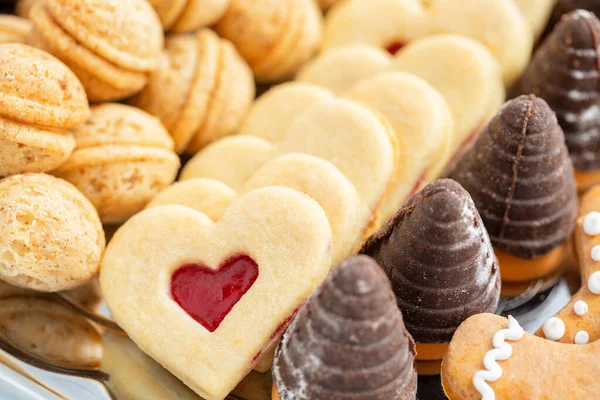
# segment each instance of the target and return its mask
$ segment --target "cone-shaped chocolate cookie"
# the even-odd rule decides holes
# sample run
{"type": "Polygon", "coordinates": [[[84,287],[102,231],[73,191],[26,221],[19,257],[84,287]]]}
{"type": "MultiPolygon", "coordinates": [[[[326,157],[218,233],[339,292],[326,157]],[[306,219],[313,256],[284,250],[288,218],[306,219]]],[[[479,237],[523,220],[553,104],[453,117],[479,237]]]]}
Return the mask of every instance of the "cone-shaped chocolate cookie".
{"type": "Polygon", "coordinates": [[[478,212],[469,194],[457,183],[448,179],[441,179],[430,184],[411,198],[408,203],[391,218],[384,227],[369,238],[361,251],[373,257],[383,267],[391,281],[400,308],[405,318],[406,327],[418,343],[448,343],[454,332],[465,319],[474,314],[495,311],[499,300],[500,286],[499,270],[493,249],[478,212]]]}
{"type": "Polygon", "coordinates": [[[577,213],[577,198],[572,164],[569,158],[562,131],[552,111],[544,100],[533,95],[521,96],[507,102],[489,124],[473,146],[458,164],[450,176],[461,184],[471,195],[480,213],[495,248],[523,259],[531,259],[549,252],[565,241],[572,233],[577,213]]]}
{"type": "Polygon", "coordinates": [[[552,15],[551,20],[549,24],[550,27],[554,27],[560,20],[562,16],[570,12],[577,10],[586,10],[592,12],[598,16],[600,13],[600,2],[597,0],[559,0],[554,9],[552,15]]]}
{"type": "Polygon", "coordinates": [[[550,34],[536,53],[522,79],[519,91],[523,94],[533,94],[543,98],[557,115],[559,123],[563,130],[571,158],[576,169],[582,171],[600,170],[600,60],[598,56],[600,49],[600,21],[590,12],[580,10],[565,15],[550,34]]]}
{"type": "Polygon", "coordinates": [[[323,284],[300,311],[288,329],[276,352],[273,368],[274,384],[281,400],[315,400],[319,399],[336,400],[401,400],[414,399],[416,390],[416,371],[414,367],[415,345],[404,326],[402,315],[397,306],[389,281],[379,266],[370,257],[359,256],[348,259],[333,270],[323,284]]]}

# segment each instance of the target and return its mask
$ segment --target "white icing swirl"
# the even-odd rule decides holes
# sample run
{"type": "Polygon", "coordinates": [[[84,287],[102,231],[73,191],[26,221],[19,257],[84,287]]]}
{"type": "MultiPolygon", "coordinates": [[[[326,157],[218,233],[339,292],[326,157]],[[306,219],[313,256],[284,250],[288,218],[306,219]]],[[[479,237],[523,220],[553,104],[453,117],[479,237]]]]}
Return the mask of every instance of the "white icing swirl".
{"type": "Polygon", "coordinates": [[[588,313],[588,305],[585,301],[579,300],[574,305],[574,311],[578,316],[582,316],[588,313]]]}
{"type": "Polygon", "coordinates": [[[494,349],[488,351],[484,356],[483,363],[486,369],[478,371],[473,377],[472,381],[476,389],[482,396],[482,400],[495,400],[495,394],[492,388],[487,382],[496,382],[502,375],[502,369],[496,361],[502,361],[508,359],[512,353],[512,346],[505,341],[510,340],[514,341],[519,340],[524,336],[524,330],[512,316],[508,316],[508,328],[497,331],[493,337],[493,343],[494,349]]]}
{"type": "Polygon", "coordinates": [[[543,326],[543,330],[544,334],[547,339],[555,341],[560,340],[564,336],[566,329],[564,322],[560,318],[552,317],[546,321],[546,322],[543,326]]]}
{"type": "Polygon", "coordinates": [[[588,280],[588,287],[591,293],[596,294],[596,295],[600,294],[600,271],[597,271],[592,274],[591,275],[588,280]]]}
{"type": "Polygon", "coordinates": [[[591,257],[593,261],[600,261],[600,246],[597,245],[593,247],[591,251],[591,257]]]}
{"type": "Polygon", "coordinates": [[[586,344],[589,342],[589,334],[585,331],[582,330],[577,332],[574,338],[574,343],[577,344],[581,345],[586,344]]]}
{"type": "Polygon", "coordinates": [[[594,236],[600,234],[600,213],[592,211],[584,217],[583,225],[583,229],[586,234],[590,236],[594,236]]]}

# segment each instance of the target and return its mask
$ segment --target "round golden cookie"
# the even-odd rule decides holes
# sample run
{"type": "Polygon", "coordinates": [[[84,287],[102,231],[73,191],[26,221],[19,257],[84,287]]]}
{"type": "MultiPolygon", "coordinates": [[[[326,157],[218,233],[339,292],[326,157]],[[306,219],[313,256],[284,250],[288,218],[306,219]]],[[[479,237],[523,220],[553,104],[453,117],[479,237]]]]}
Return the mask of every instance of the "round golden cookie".
{"type": "Polygon", "coordinates": [[[316,51],[320,43],[322,35],[322,15],[314,0],[232,0],[224,16],[216,26],[217,32],[223,37],[232,41],[242,56],[247,60],[255,75],[258,82],[272,82],[281,81],[292,77],[299,68],[311,58],[316,51]]]}
{"type": "Polygon", "coordinates": [[[529,23],[532,30],[536,38],[540,36],[546,27],[550,18],[553,9],[556,2],[556,0],[514,0],[529,23]]]}
{"type": "Polygon", "coordinates": [[[388,52],[377,47],[363,44],[356,44],[337,47],[322,53],[303,67],[296,76],[296,80],[303,82],[308,82],[319,85],[330,90],[337,95],[342,95],[351,89],[355,84],[364,79],[391,68],[392,58],[388,52]]]}
{"type": "Polygon", "coordinates": [[[34,5],[43,0],[17,0],[15,7],[15,14],[23,18],[29,18],[29,13],[31,9],[34,5]]]}
{"type": "Polygon", "coordinates": [[[151,75],[149,83],[140,93],[131,100],[132,104],[160,118],[175,141],[175,151],[193,153],[215,140],[233,133],[239,126],[254,98],[255,88],[251,70],[229,41],[219,38],[212,30],[204,29],[193,36],[187,35],[172,35],[167,40],[162,66],[151,75]]]}
{"type": "Polygon", "coordinates": [[[171,32],[185,32],[198,30],[199,28],[211,26],[220,20],[225,13],[230,2],[230,0],[187,0],[184,8],[175,23],[171,28],[171,32]]]}
{"type": "Polygon", "coordinates": [[[98,214],[88,199],[72,185],[65,181],[46,174],[26,174],[11,176],[0,181],[0,234],[3,239],[0,243],[0,279],[19,287],[48,292],[71,289],[86,283],[97,273],[105,245],[105,237],[98,214]]]}
{"type": "Polygon", "coordinates": [[[72,131],[78,144],[72,155],[54,174],[72,183],[92,201],[104,223],[118,223],[124,221],[139,211],[160,191],[174,181],[180,164],[179,159],[173,150],[173,141],[158,119],[142,111],[127,105],[107,103],[93,107],[91,116],[86,124],[72,131]]]}
{"type": "Polygon", "coordinates": [[[104,101],[121,99],[131,95],[142,89],[147,80],[147,74],[159,66],[161,52],[163,48],[163,34],[159,19],[152,7],[144,0],[90,0],[83,3],[77,0],[48,0],[35,5],[30,12],[33,28],[28,42],[50,52],[67,64],[81,80],[91,101],[104,101]]]}
{"type": "Polygon", "coordinates": [[[16,16],[0,14],[0,43],[25,43],[27,35],[28,35],[31,28],[31,24],[28,20],[16,16]]]}

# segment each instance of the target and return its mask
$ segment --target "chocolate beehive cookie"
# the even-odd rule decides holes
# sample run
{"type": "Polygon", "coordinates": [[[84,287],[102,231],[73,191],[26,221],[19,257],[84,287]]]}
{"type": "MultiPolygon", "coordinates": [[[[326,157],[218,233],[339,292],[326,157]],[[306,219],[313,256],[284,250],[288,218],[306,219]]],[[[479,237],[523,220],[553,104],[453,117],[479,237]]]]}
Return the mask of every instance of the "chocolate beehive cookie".
{"type": "Polygon", "coordinates": [[[563,130],[571,158],[578,173],[578,184],[582,189],[600,181],[600,120],[600,80],[598,51],[600,44],[600,21],[591,13],[580,10],[564,16],[537,52],[522,79],[520,92],[526,94],[532,93],[543,98],[556,113],[559,123],[563,130]]]}
{"type": "Polygon", "coordinates": [[[518,97],[506,103],[485,129],[475,144],[458,164],[450,176],[461,184],[471,195],[481,215],[499,259],[503,281],[527,281],[547,275],[558,267],[565,255],[566,241],[571,235],[577,213],[577,198],[572,166],[564,140],[562,131],[553,112],[544,100],[533,95],[518,97]]]}
{"type": "Polygon", "coordinates": [[[361,252],[372,256],[382,267],[390,279],[400,308],[404,316],[407,328],[417,343],[417,360],[438,360],[438,367],[454,332],[465,319],[474,314],[496,311],[500,289],[499,269],[490,241],[474,203],[467,192],[457,183],[448,179],[441,179],[430,184],[410,199],[408,203],[393,216],[383,228],[368,239],[361,252]]]}
{"type": "Polygon", "coordinates": [[[332,271],[326,280],[300,311],[278,347],[273,365],[274,391],[273,399],[292,400],[324,399],[333,400],[355,399],[366,400],[406,400],[415,398],[416,386],[416,372],[413,365],[415,350],[414,342],[405,328],[401,313],[398,309],[388,280],[375,261],[365,255],[347,259],[332,271]]]}
{"type": "Polygon", "coordinates": [[[561,19],[563,15],[576,10],[585,10],[593,12],[596,15],[600,15],[600,3],[596,0],[559,0],[554,8],[549,25],[550,27],[554,27],[561,19]]]}

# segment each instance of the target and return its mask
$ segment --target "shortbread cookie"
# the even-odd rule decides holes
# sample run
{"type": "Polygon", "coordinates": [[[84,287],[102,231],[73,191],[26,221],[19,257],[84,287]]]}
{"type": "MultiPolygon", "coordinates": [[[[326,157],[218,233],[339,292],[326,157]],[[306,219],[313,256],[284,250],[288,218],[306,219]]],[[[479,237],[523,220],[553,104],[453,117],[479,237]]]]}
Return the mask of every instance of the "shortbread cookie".
{"type": "Polygon", "coordinates": [[[0,327],[3,339],[13,344],[14,346],[54,365],[74,365],[80,368],[95,368],[99,366],[103,350],[102,340],[96,329],[80,314],[52,299],[40,297],[27,297],[17,296],[0,299],[0,327]]]}
{"type": "Polygon", "coordinates": [[[72,183],[92,201],[104,223],[116,223],[123,222],[141,209],[160,191],[174,181],[180,164],[179,159],[173,150],[173,141],[158,119],[136,108],[116,103],[108,103],[93,107],[91,117],[85,125],[72,130],[78,145],[70,158],[52,173],[72,183]]]}
{"type": "Polygon", "coordinates": [[[597,321],[600,309],[600,279],[599,256],[600,232],[598,228],[600,224],[600,186],[596,185],[582,197],[579,217],[576,223],[574,234],[574,242],[581,273],[581,287],[566,306],[558,313],[547,321],[536,333],[539,336],[564,343],[584,344],[594,342],[600,338],[600,325],[597,321]]]}
{"type": "Polygon", "coordinates": [[[146,84],[148,73],[158,68],[163,44],[163,32],[158,17],[148,2],[144,0],[90,0],[82,3],[78,0],[48,0],[35,5],[30,12],[33,28],[28,42],[53,54],[67,64],[79,78],[84,86],[90,101],[107,101],[125,98],[139,91],[146,84]]]}
{"type": "Polygon", "coordinates": [[[195,31],[201,28],[213,25],[223,16],[229,4],[230,0],[150,0],[158,15],[165,31],[178,32],[184,32],[195,31]]]}
{"type": "Polygon", "coordinates": [[[315,84],[324,87],[338,95],[342,95],[346,93],[360,81],[381,72],[391,69],[392,57],[384,50],[373,46],[357,44],[337,47],[322,53],[303,67],[296,76],[296,80],[315,84]]]}
{"type": "Polygon", "coordinates": [[[4,105],[0,111],[0,176],[26,172],[45,172],[57,167],[67,159],[75,146],[75,141],[71,134],[65,132],[65,129],[82,124],[90,113],[84,89],[74,74],[61,62],[49,54],[22,44],[0,44],[0,74],[5,78],[0,81],[0,103],[4,105]]]}
{"type": "Polygon", "coordinates": [[[600,22],[594,14],[580,10],[566,15],[550,34],[536,53],[520,84],[520,92],[525,94],[532,93],[545,99],[556,113],[559,123],[564,131],[569,153],[576,170],[576,177],[579,189],[584,190],[595,184],[600,182],[600,116],[596,112],[600,98],[600,78],[598,72],[599,55],[598,44],[600,33],[600,22]]]}
{"type": "Polygon", "coordinates": [[[397,53],[393,68],[420,76],[436,89],[446,100],[452,112],[455,125],[454,141],[451,147],[453,161],[458,160],[474,141],[489,119],[497,112],[504,100],[504,90],[498,64],[489,51],[482,45],[474,40],[456,35],[431,35],[419,40],[413,41],[397,53]]]}
{"type": "MultiPolygon", "coordinates": [[[[292,188],[309,196],[318,202],[324,210],[332,227],[333,241],[332,255],[334,263],[338,263],[356,250],[363,233],[356,216],[359,205],[358,195],[354,187],[339,170],[330,163],[322,159],[304,154],[289,154],[274,159],[260,167],[246,182],[240,190],[241,193],[267,186],[283,186],[292,188]]],[[[147,207],[174,204],[185,205],[202,212],[214,221],[220,220],[225,210],[238,196],[237,192],[225,184],[213,179],[195,178],[179,182],[161,192],[147,207]]]]}
{"type": "Polygon", "coordinates": [[[521,96],[507,102],[489,124],[471,149],[460,161],[450,176],[461,184],[471,194],[489,234],[499,260],[503,281],[518,282],[534,280],[548,275],[560,267],[567,254],[568,244],[577,216],[577,196],[573,174],[573,168],[564,140],[563,133],[552,110],[544,100],[533,95],[521,96]]]}
{"type": "Polygon", "coordinates": [[[252,191],[235,201],[218,222],[214,223],[204,214],[184,206],[164,206],[147,209],[133,217],[122,226],[110,242],[102,262],[100,278],[104,296],[114,318],[140,348],[207,400],[223,400],[251,369],[265,347],[282,333],[291,316],[325,277],[330,267],[331,230],[325,213],[315,201],[289,188],[271,187],[252,191]],[[227,297],[221,295],[225,287],[232,294],[227,297]]]}
{"type": "Polygon", "coordinates": [[[477,400],[484,399],[513,400],[554,399],[585,400],[596,398],[600,390],[600,383],[597,378],[600,373],[600,364],[596,361],[600,350],[600,341],[585,345],[578,345],[557,343],[524,332],[515,319],[511,317],[507,320],[499,315],[481,314],[469,318],[457,330],[451,342],[442,366],[442,384],[445,392],[450,400],[477,400]]]}
{"type": "MultiPolygon", "coordinates": [[[[534,37],[537,38],[543,33],[550,18],[556,0],[514,0],[519,7],[524,16],[529,23],[530,27],[534,33],[534,37]]],[[[595,2],[591,0],[591,2],[595,2]]]]}
{"type": "Polygon", "coordinates": [[[362,105],[351,101],[338,99],[313,105],[293,121],[281,139],[273,143],[253,136],[235,136],[224,139],[209,146],[189,161],[184,168],[181,175],[182,180],[192,178],[210,178],[218,180],[239,191],[242,186],[259,167],[267,161],[279,155],[287,153],[303,153],[313,155],[329,161],[338,168],[355,187],[360,199],[360,205],[357,215],[364,232],[368,235],[368,230],[378,224],[378,209],[394,178],[398,154],[394,133],[383,118],[362,105]]]}
{"type": "Polygon", "coordinates": [[[273,367],[273,399],[288,400],[311,400],[315,399],[344,400],[350,398],[359,398],[363,400],[407,400],[416,398],[417,374],[414,367],[415,345],[403,322],[402,314],[398,309],[389,281],[377,263],[367,256],[358,256],[347,259],[334,269],[322,285],[309,299],[287,331],[278,347],[273,367]]]}
{"type": "Polygon", "coordinates": [[[70,289],[88,282],[98,270],[105,243],[104,233],[97,213],[92,204],[73,186],[66,181],[43,174],[12,175],[0,181],[0,232],[3,239],[0,245],[0,278],[13,285],[36,290],[48,292],[70,289]]]}
{"type": "Polygon", "coordinates": [[[232,41],[254,72],[256,79],[261,82],[270,82],[281,81],[289,78],[307,61],[311,58],[316,51],[320,43],[322,34],[322,15],[314,0],[231,0],[228,10],[216,27],[217,32],[223,37],[232,41]]]}
{"type": "Polygon", "coordinates": [[[499,267],[490,240],[473,201],[467,192],[455,181],[443,179],[432,183],[410,199],[408,203],[393,216],[384,227],[368,239],[361,252],[371,256],[378,262],[389,277],[407,328],[417,343],[417,360],[431,367],[436,360],[438,366],[431,371],[424,369],[418,364],[419,374],[439,374],[439,364],[456,329],[469,316],[484,312],[494,312],[498,304],[501,284],[499,267]]]}
{"type": "Polygon", "coordinates": [[[439,177],[452,155],[451,150],[454,139],[454,123],[449,106],[441,95],[425,81],[411,74],[400,72],[389,72],[376,75],[359,83],[348,94],[348,98],[362,103],[378,111],[387,119],[394,130],[400,150],[399,162],[394,180],[380,210],[382,223],[392,216],[408,199],[412,194],[439,177]]]}
{"type": "Polygon", "coordinates": [[[28,20],[16,16],[0,14],[0,43],[25,43],[27,37],[31,29],[31,24],[28,20]]]}
{"type": "Polygon", "coordinates": [[[274,86],[256,100],[250,109],[247,116],[237,132],[243,135],[250,135],[263,138],[271,142],[280,141],[284,136],[295,117],[300,115],[312,106],[320,103],[334,100],[335,96],[329,91],[313,84],[291,82],[274,86]]]}
{"type": "Polygon", "coordinates": [[[199,32],[193,36],[185,35],[170,36],[167,40],[162,66],[151,75],[149,83],[137,96],[132,99],[132,104],[145,110],[159,117],[174,139],[176,151],[194,153],[211,142],[234,132],[246,114],[255,94],[255,89],[251,71],[230,42],[220,38],[213,32],[207,29],[199,32]]]}
{"type": "Polygon", "coordinates": [[[23,18],[29,18],[29,13],[32,7],[37,3],[41,1],[42,0],[18,0],[16,1],[15,10],[15,14],[23,18]]]}
{"type": "Polygon", "coordinates": [[[418,0],[349,0],[339,5],[328,14],[325,25],[323,49],[349,44],[367,44],[386,49],[394,53],[413,40],[430,34],[447,33],[463,35],[478,41],[485,45],[499,62],[505,84],[510,85],[518,78],[527,65],[533,45],[533,33],[518,7],[513,1],[497,0],[476,0],[466,3],[462,0],[435,0],[424,3],[418,0]]]}

